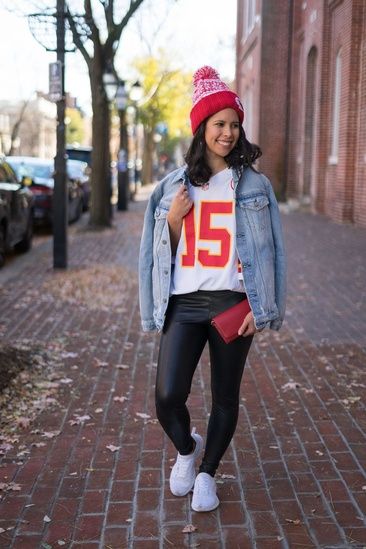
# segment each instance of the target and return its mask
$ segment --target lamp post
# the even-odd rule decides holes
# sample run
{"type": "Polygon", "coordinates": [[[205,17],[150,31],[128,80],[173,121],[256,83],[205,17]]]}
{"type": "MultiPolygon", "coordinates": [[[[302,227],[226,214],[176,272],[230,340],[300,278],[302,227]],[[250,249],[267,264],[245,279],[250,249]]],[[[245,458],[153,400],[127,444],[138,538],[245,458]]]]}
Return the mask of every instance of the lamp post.
{"type": "Polygon", "coordinates": [[[65,56],[65,0],[57,0],[57,21],[56,25],[57,45],[57,60],[60,70],[61,92],[57,100],[57,149],[54,166],[55,168],[54,187],[53,202],[53,267],[63,269],[67,268],[68,259],[67,258],[67,211],[68,205],[67,201],[66,178],[65,141],[65,93],[64,80],[65,56]]]}
{"type": "MultiPolygon", "coordinates": [[[[109,104],[112,102],[115,97],[118,84],[118,81],[114,73],[109,66],[103,74],[103,84],[105,93],[109,104]]],[[[110,163],[110,156],[109,158],[109,162],[107,176],[107,185],[109,190],[110,220],[113,216],[112,199],[112,179],[110,163]]]]}
{"type": "Polygon", "coordinates": [[[119,115],[120,125],[120,142],[117,167],[118,169],[118,194],[117,209],[120,211],[124,211],[128,209],[129,191],[128,164],[128,141],[126,117],[127,97],[128,99],[124,81],[120,80],[119,83],[116,94],[116,104],[119,115]]]}
{"type": "Polygon", "coordinates": [[[119,121],[120,141],[117,166],[118,168],[118,190],[117,209],[124,212],[128,207],[129,190],[128,173],[128,141],[126,120],[127,94],[124,81],[117,78],[114,72],[109,70],[103,74],[104,87],[109,103],[115,98],[119,117],[119,121]]]}
{"type": "Polygon", "coordinates": [[[139,102],[141,101],[143,94],[143,89],[139,81],[136,81],[131,88],[129,96],[134,105],[135,109],[135,143],[134,176],[134,197],[137,193],[138,173],[138,166],[140,165],[139,150],[138,123],[139,125],[139,102]]]}

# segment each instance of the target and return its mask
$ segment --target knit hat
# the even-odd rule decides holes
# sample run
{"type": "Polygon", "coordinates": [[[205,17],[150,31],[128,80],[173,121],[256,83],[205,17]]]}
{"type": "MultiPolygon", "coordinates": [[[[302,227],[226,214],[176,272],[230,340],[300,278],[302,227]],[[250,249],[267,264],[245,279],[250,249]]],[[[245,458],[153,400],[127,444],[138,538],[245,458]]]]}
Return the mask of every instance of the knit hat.
{"type": "Polygon", "coordinates": [[[202,121],[215,113],[227,108],[231,108],[237,112],[241,124],[243,123],[244,117],[244,110],[240,100],[237,94],[229,89],[229,88],[220,78],[216,70],[209,66],[203,66],[194,73],[193,80],[194,89],[193,96],[193,106],[190,115],[192,131],[194,135],[202,121]]]}

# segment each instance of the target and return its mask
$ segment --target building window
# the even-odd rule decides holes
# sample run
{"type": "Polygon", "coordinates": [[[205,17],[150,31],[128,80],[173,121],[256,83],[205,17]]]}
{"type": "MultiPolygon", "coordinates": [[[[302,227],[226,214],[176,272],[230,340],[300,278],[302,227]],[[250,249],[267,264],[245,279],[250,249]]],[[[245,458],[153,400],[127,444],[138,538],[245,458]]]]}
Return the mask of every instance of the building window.
{"type": "Polygon", "coordinates": [[[330,164],[338,164],[339,138],[340,114],[341,95],[342,65],[341,49],[339,50],[335,62],[334,82],[333,95],[333,103],[332,122],[331,129],[332,127],[331,142],[331,152],[329,160],[330,164]]]}
{"type": "Polygon", "coordinates": [[[245,1],[244,20],[244,37],[246,38],[250,33],[253,29],[255,25],[255,22],[256,0],[247,0],[245,1]]]}

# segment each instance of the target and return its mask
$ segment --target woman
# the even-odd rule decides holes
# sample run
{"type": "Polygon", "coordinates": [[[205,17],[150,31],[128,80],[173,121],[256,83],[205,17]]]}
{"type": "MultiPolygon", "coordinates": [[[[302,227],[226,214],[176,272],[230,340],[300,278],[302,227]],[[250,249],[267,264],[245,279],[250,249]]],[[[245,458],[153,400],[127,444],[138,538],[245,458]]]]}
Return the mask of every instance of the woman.
{"type": "Polygon", "coordinates": [[[140,252],[140,306],[143,330],[162,330],[156,380],[156,411],[160,423],[178,451],[177,459],[170,474],[170,489],[175,496],[184,496],[193,489],[192,508],[196,511],[211,511],[219,505],[214,477],[217,468],[233,436],[238,418],[240,385],[245,362],[254,334],[267,326],[278,331],[282,323],[285,309],[286,279],[285,255],[278,207],[270,182],[253,168],[253,164],[262,152],[247,141],[242,125],[244,113],[239,97],[228,88],[212,67],[204,67],[195,72],[193,103],[190,118],[194,138],[186,156],[187,165],[174,171],[165,177],[153,192],[146,210],[140,252]],[[186,404],[195,370],[207,341],[210,355],[212,403],[204,454],[196,477],[195,465],[203,449],[203,438],[190,427],[190,416],[186,404]],[[211,323],[213,316],[248,298],[251,310],[241,321],[237,339],[226,344],[211,323]]]}

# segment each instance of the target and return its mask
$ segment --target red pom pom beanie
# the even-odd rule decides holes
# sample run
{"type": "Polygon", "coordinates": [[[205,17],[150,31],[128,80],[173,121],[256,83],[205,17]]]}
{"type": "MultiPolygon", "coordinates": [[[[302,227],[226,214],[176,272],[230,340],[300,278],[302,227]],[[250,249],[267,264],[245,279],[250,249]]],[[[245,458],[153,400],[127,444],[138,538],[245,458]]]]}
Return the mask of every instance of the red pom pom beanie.
{"type": "Polygon", "coordinates": [[[194,88],[193,97],[193,106],[190,114],[191,126],[194,135],[202,121],[215,113],[227,108],[233,108],[238,114],[241,125],[244,119],[244,110],[240,100],[236,93],[230,90],[228,86],[221,80],[216,70],[208,66],[204,66],[196,71],[193,78],[193,84],[194,88]]]}

